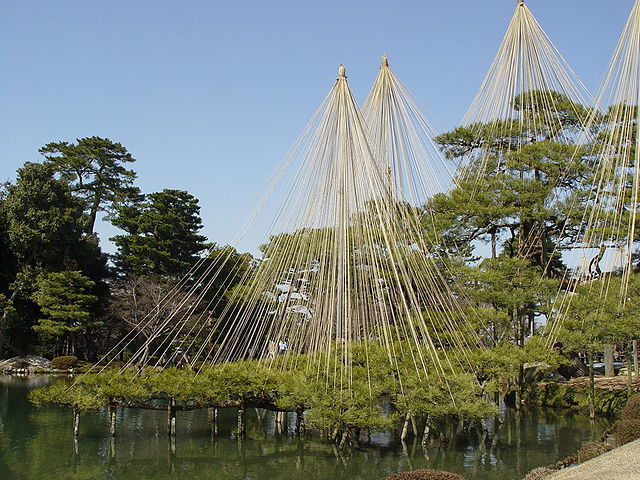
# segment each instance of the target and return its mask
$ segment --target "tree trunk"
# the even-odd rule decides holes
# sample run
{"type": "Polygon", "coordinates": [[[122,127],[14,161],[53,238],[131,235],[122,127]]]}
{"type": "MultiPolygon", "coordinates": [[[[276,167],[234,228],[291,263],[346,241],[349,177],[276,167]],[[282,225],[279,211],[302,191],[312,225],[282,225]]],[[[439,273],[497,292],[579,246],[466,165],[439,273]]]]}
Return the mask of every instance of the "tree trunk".
{"type": "Polygon", "coordinates": [[[640,374],[639,368],[638,353],[638,341],[634,339],[632,343],[633,347],[633,354],[634,370],[636,378],[637,379],[639,378],[640,374]]]}
{"type": "Polygon", "coordinates": [[[613,377],[615,372],[614,371],[614,366],[613,349],[611,345],[605,345],[604,350],[605,372],[605,377],[613,377]]]}
{"type": "Polygon", "coordinates": [[[425,447],[428,445],[429,439],[430,426],[429,425],[429,416],[427,415],[422,437],[422,446],[425,447]]]}
{"type": "Polygon", "coordinates": [[[493,227],[490,231],[491,241],[491,258],[493,259],[497,258],[497,240],[496,229],[497,228],[493,227]]]}
{"type": "Polygon", "coordinates": [[[347,442],[349,438],[349,433],[348,429],[343,432],[341,440],[339,445],[339,449],[343,449],[345,447],[347,442]]]}
{"type": "Polygon", "coordinates": [[[87,227],[87,231],[88,235],[94,235],[95,225],[97,218],[98,211],[99,211],[103,193],[102,189],[100,189],[95,192],[95,196],[92,203],[89,214],[89,223],[87,227]]]}
{"type": "MultiPolygon", "coordinates": [[[[3,314],[3,322],[0,322],[0,358],[2,358],[3,345],[5,346],[17,356],[24,356],[24,352],[13,346],[7,339],[1,326],[2,324],[6,324],[8,319],[8,310],[7,308],[3,314]]],[[[9,300],[12,305],[16,299],[18,294],[18,290],[14,290],[9,300]]]]}
{"type": "Polygon", "coordinates": [[[517,382],[516,389],[516,399],[515,406],[516,410],[521,410],[522,406],[523,399],[524,385],[524,369],[523,365],[520,365],[519,369],[517,382]]]}
{"type": "Polygon", "coordinates": [[[407,411],[405,418],[402,431],[401,434],[401,439],[402,441],[406,440],[407,436],[408,436],[409,424],[411,417],[411,413],[407,411]]]}

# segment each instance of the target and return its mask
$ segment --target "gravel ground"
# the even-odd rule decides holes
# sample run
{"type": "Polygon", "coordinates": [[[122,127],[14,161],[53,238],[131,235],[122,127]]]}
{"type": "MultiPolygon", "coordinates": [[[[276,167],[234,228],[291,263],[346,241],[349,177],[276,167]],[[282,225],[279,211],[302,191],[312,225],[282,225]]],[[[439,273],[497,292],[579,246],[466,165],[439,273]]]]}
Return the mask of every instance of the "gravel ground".
{"type": "Polygon", "coordinates": [[[640,480],[640,440],[624,445],[580,465],[562,470],[548,477],[548,480],[640,480]]]}

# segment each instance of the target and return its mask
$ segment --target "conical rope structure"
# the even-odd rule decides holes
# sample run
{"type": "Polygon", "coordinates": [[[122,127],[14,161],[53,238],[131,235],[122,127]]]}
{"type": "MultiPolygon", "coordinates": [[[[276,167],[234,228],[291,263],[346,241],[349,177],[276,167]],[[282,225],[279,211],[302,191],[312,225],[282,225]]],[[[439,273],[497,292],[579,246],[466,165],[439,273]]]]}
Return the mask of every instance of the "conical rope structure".
{"type": "Polygon", "coordinates": [[[497,53],[481,86],[470,106],[461,124],[474,132],[477,140],[486,144],[487,150],[484,155],[466,159],[471,168],[464,169],[461,174],[463,179],[469,176],[482,177],[486,170],[487,162],[502,161],[503,158],[491,158],[498,154],[519,149],[533,141],[548,139],[572,142],[588,120],[589,111],[582,106],[593,104],[590,94],[551,41],[524,2],[520,0],[497,53]]]}
{"type": "Polygon", "coordinates": [[[617,45],[601,86],[597,99],[598,111],[592,115],[587,126],[589,130],[596,132],[589,153],[597,167],[594,173],[586,211],[582,223],[584,234],[580,248],[596,250],[595,257],[572,278],[573,286],[558,304],[556,320],[549,329],[549,343],[554,342],[573,299],[572,291],[580,284],[590,283],[594,280],[605,280],[596,284],[601,296],[605,296],[611,288],[616,288],[622,309],[628,300],[627,291],[631,275],[637,270],[633,255],[637,251],[640,196],[639,119],[640,91],[640,1],[636,1],[617,45]],[[612,278],[620,279],[613,287],[612,278]],[[607,264],[601,267],[600,262],[607,264]]]}
{"type": "Polygon", "coordinates": [[[383,347],[390,364],[410,363],[419,376],[433,375],[442,380],[454,369],[468,370],[467,352],[479,342],[441,270],[443,264],[429,251],[423,232],[430,227],[421,206],[432,192],[444,190],[452,178],[440,168],[443,161],[431,141],[432,132],[410,96],[385,63],[376,81],[363,115],[350,91],[344,66],[340,66],[337,81],[290,152],[251,218],[273,214],[261,223],[270,226],[265,243],[260,246],[261,256],[248,271],[238,272],[229,267],[231,252],[202,260],[163,302],[163,315],[151,311],[138,328],[108,354],[111,359],[133,346],[137,348],[123,368],[145,363],[148,357],[174,358],[176,349],[192,366],[261,359],[279,369],[291,367],[287,360],[299,362],[302,357],[329,383],[344,391],[351,387],[354,348],[374,344],[383,347]],[[430,192],[437,173],[441,175],[440,185],[430,192]],[[283,349],[302,355],[278,356],[283,349]],[[324,366],[312,355],[320,353],[324,366]]]}
{"type": "MultiPolygon", "coordinates": [[[[536,150],[547,149],[542,155],[550,172],[554,160],[549,150],[565,144],[569,150],[589,141],[589,131],[585,128],[593,112],[591,96],[553,44],[524,2],[520,0],[498,51],[480,88],[472,102],[459,128],[437,138],[446,156],[462,164],[456,179],[457,185],[470,191],[478,191],[487,178],[500,179],[502,175],[512,175],[518,170],[523,179],[543,177],[547,173],[533,167],[523,172],[522,164],[528,158],[540,158],[542,154],[536,150]]],[[[539,227],[521,233],[518,256],[529,258],[544,240],[544,232],[539,227]]],[[[560,188],[554,195],[561,196],[568,194],[562,190],[563,172],[548,175],[549,189],[560,188]]]]}

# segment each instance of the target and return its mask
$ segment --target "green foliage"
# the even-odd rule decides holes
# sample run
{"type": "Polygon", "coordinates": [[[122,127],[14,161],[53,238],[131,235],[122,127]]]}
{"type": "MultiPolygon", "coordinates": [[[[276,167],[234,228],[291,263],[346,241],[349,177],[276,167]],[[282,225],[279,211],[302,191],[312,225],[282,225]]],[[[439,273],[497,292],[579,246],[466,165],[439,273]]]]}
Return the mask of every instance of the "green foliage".
{"type": "MultiPolygon", "coordinates": [[[[541,406],[555,407],[560,408],[576,408],[584,411],[588,410],[590,402],[590,389],[587,387],[578,387],[568,384],[548,383],[544,383],[529,391],[528,398],[529,403],[541,406]]],[[[617,414],[624,406],[627,400],[627,392],[622,390],[615,390],[595,389],[593,394],[594,410],[601,415],[612,416],[617,414]]]]}
{"type": "Polygon", "coordinates": [[[93,317],[91,309],[99,297],[89,293],[95,284],[88,278],[78,271],[64,271],[41,274],[38,278],[35,291],[32,298],[39,307],[42,315],[34,329],[46,343],[58,343],[69,337],[72,343],[71,351],[75,353],[75,343],[78,333],[84,333],[100,325],[93,317]]]}
{"type": "Polygon", "coordinates": [[[55,272],[42,275],[38,280],[37,290],[34,294],[34,299],[41,309],[46,318],[41,321],[41,326],[35,327],[52,335],[59,335],[56,330],[69,331],[80,329],[90,322],[91,316],[89,310],[92,304],[97,300],[97,296],[86,293],[95,285],[92,281],[77,271],[65,271],[63,272],[55,272]],[[49,322],[46,327],[43,322],[49,322]]]}
{"type": "Polygon", "coordinates": [[[521,370],[527,364],[538,362],[547,364],[553,369],[557,368],[563,361],[562,357],[557,351],[546,348],[543,337],[530,337],[523,347],[506,342],[492,348],[477,349],[470,352],[469,361],[473,367],[485,393],[506,395],[515,389],[521,370]]]}
{"type": "Polygon", "coordinates": [[[583,463],[607,452],[613,449],[610,444],[603,442],[588,442],[581,447],[577,455],[578,463],[583,463]]]}
{"type": "Polygon", "coordinates": [[[567,245],[576,240],[579,234],[580,204],[576,202],[593,161],[583,150],[577,150],[572,140],[579,125],[578,118],[587,113],[585,109],[557,92],[526,92],[515,99],[516,111],[528,120],[522,122],[498,121],[461,127],[435,138],[446,156],[465,163],[465,179],[460,179],[456,188],[445,194],[436,195],[425,207],[436,219],[436,224],[447,250],[470,255],[476,241],[491,243],[492,257],[497,257],[499,253],[509,257],[522,256],[541,269],[549,276],[560,275],[564,270],[560,257],[554,253],[555,246],[560,243],[567,245]],[[540,102],[540,98],[555,98],[553,103],[540,102]],[[551,114],[549,108],[561,109],[551,114]],[[518,108],[522,100],[526,108],[518,108]]]}
{"type": "Polygon", "coordinates": [[[77,140],[77,143],[61,142],[49,143],[39,151],[47,159],[46,164],[51,166],[60,174],[60,178],[71,185],[74,193],[84,200],[88,213],[86,225],[86,232],[93,234],[98,211],[104,211],[111,212],[118,205],[137,193],[137,189],[132,187],[136,175],[134,171],[125,169],[125,164],[136,161],[121,143],[115,143],[108,139],[94,136],[77,140]]]}
{"type": "MultiPolygon", "coordinates": [[[[106,258],[101,252],[95,237],[87,237],[84,232],[83,200],[73,196],[68,184],[63,180],[54,178],[54,166],[26,163],[18,172],[17,182],[7,187],[6,194],[0,202],[0,243],[5,243],[8,251],[7,264],[0,266],[0,292],[10,300],[10,310],[5,309],[2,328],[15,353],[33,345],[35,338],[33,327],[39,318],[49,318],[41,314],[39,305],[34,300],[39,280],[49,274],[68,270],[81,273],[93,282],[91,295],[105,295],[106,258]]],[[[89,345],[96,340],[86,336],[82,340],[82,349],[90,355],[96,348],[89,345]]],[[[48,350],[46,345],[41,351],[48,350]]]]}
{"type": "Polygon", "coordinates": [[[18,260],[24,263],[35,266],[62,266],[66,258],[73,257],[72,250],[81,242],[82,230],[83,203],[72,195],[66,182],[54,178],[54,169],[50,166],[32,163],[26,163],[18,172],[17,184],[8,186],[8,194],[3,206],[7,216],[7,230],[9,245],[18,260]]]}
{"type": "Polygon", "coordinates": [[[29,398],[32,403],[37,406],[56,405],[63,405],[71,407],[80,412],[85,412],[95,410],[105,405],[106,399],[97,392],[87,388],[83,385],[70,385],[64,381],[57,381],[46,387],[33,390],[29,392],[29,398]]]}
{"type": "Polygon", "coordinates": [[[67,370],[75,367],[78,363],[78,358],[74,356],[59,356],[61,357],[56,357],[52,359],[51,363],[51,367],[55,369],[67,370]]]}
{"type": "Polygon", "coordinates": [[[139,201],[131,205],[124,205],[117,207],[112,223],[128,234],[118,235],[110,239],[118,246],[118,251],[114,258],[114,262],[121,272],[142,275],[156,274],[172,277],[182,277],[196,261],[199,254],[207,248],[206,238],[198,233],[202,227],[198,200],[186,191],[165,189],[142,197],[139,201]]]}
{"type": "MultiPolygon", "coordinates": [[[[460,371],[450,371],[447,382],[419,376],[409,359],[391,362],[385,349],[376,343],[361,343],[350,349],[350,357],[353,361],[350,378],[344,377],[344,383],[340,385],[333,369],[327,370],[327,360],[334,360],[325,353],[301,355],[290,352],[275,359],[262,361],[245,361],[203,366],[200,371],[173,368],[160,371],[153,367],[89,374],[79,377],[71,387],[61,389],[57,382],[47,387],[33,399],[36,404],[93,405],[97,402],[133,405],[156,399],[172,398],[179,404],[195,407],[213,405],[275,408],[286,411],[306,411],[306,421],[312,427],[346,432],[360,428],[391,428],[409,412],[417,419],[428,417],[433,420],[452,415],[469,420],[479,419],[495,413],[495,407],[485,402],[475,377],[460,371]],[[403,379],[403,388],[399,389],[398,374],[403,379]]],[[[409,345],[403,345],[409,358],[409,345]]]]}
{"type": "Polygon", "coordinates": [[[601,352],[605,345],[620,343],[624,344],[630,339],[635,337],[640,329],[640,275],[634,274],[629,277],[627,292],[628,297],[624,303],[620,300],[621,284],[624,280],[620,277],[606,277],[602,280],[579,286],[563,319],[562,328],[559,337],[566,346],[567,350],[576,351],[601,352]]]}
{"type": "Polygon", "coordinates": [[[615,432],[616,440],[618,445],[623,445],[634,441],[640,438],[640,420],[634,419],[624,420],[618,423],[615,432]]]}

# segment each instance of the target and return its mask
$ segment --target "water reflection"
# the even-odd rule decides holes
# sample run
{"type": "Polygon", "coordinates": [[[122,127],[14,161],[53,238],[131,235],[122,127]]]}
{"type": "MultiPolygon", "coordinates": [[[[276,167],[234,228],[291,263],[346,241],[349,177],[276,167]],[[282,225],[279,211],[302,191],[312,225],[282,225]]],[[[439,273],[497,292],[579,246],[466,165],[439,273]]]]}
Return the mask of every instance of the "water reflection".
{"type": "Polygon", "coordinates": [[[61,408],[34,409],[25,398],[28,390],[50,381],[45,377],[0,377],[0,478],[4,480],[63,479],[155,480],[172,479],[322,480],[337,479],[374,480],[398,471],[422,468],[434,468],[460,473],[473,480],[506,480],[522,478],[530,469],[555,462],[574,452],[585,441],[592,439],[609,426],[607,419],[592,423],[584,416],[561,411],[541,410],[519,415],[512,411],[505,411],[501,423],[493,419],[486,421],[489,432],[485,439],[473,429],[461,431],[458,424],[441,425],[439,438],[432,440],[427,449],[423,449],[418,438],[402,444],[394,434],[373,432],[370,443],[357,449],[342,451],[315,438],[299,439],[287,433],[294,430],[295,416],[289,415],[281,426],[271,412],[248,410],[247,437],[239,441],[234,434],[236,411],[220,409],[217,435],[212,428],[211,411],[179,412],[176,439],[172,443],[165,433],[166,417],[163,412],[119,409],[117,413],[118,434],[115,440],[107,437],[107,410],[83,416],[80,423],[81,435],[75,444],[71,438],[71,412],[61,408]]]}

